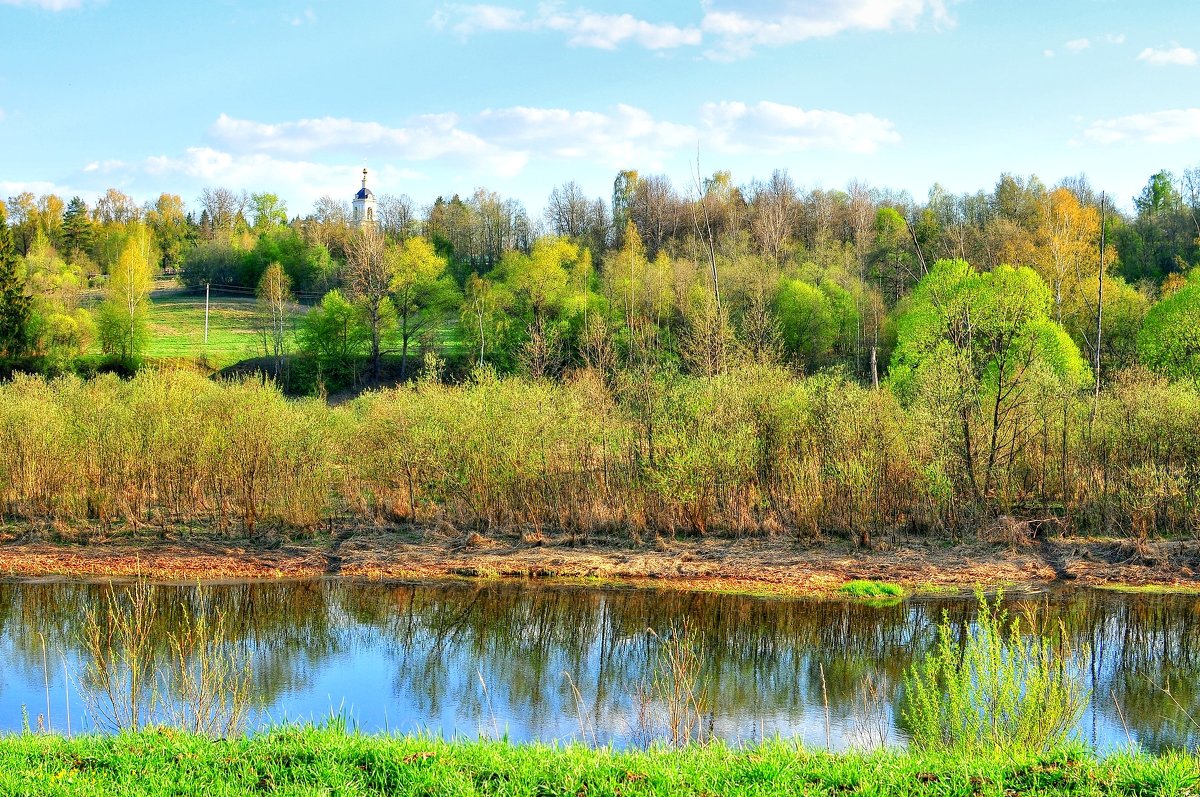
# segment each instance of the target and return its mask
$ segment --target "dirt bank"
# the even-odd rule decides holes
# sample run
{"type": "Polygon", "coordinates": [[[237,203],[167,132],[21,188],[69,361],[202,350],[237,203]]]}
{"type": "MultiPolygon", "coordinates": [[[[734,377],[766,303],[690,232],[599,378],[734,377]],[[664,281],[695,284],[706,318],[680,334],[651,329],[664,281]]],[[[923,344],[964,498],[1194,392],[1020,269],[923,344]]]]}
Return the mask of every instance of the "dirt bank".
{"type": "Polygon", "coordinates": [[[295,539],[269,534],[256,539],[230,538],[215,532],[184,530],[154,534],[56,532],[11,526],[0,529],[0,575],[33,577],[50,576],[93,577],[143,575],[157,579],[196,580],[338,576],[371,579],[520,578],[625,582],[677,588],[779,594],[827,594],[849,580],[862,578],[897,582],[914,591],[1063,582],[1093,586],[1118,585],[1200,590],[1200,542],[1159,540],[1139,547],[1113,540],[1065,538],[1011,546],[973,542],[947,546],[912,537],[864,551],[837,539],[800,543],[790,539],[662,538],[637,544],[625,538],[593,538],[586,544],[573,545],[567,536],[462,533],[451,530],[355,530],[295,539]]]}

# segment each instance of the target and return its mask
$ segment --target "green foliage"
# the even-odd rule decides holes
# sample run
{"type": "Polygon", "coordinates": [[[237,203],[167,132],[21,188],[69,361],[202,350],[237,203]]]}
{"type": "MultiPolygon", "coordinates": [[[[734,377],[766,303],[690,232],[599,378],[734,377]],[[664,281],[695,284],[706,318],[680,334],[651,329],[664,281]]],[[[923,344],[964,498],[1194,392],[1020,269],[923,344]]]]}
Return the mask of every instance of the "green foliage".
{"type": "Polygon", "coordinates": [[[149,294],[151,285],[152,269],[148,231],[139,227],[133,231],[124,244],[119,258],[111,270],[105,292],[105,297],[98,314],[98,329],[101,346],[104,352],[125,361],[135,360],[142,353],[147,341],[147,326],[150,309],[149,294]]]}
{"type": "Polygon", "coordinates": [[[1090,380],[1090,370],[1069,335],[1049,318],[1051,296],[1049,288],[1031,268],[1002,266],[991,272],[978,272],[963,260],[937,262],[904,304],[896,323],[897,337],[888,380],[901,400],[916,410],[943,420],[942,432],[956,449],[962,476],[977,498],[993,495],[1012,456],[1004,442],[1032,421],[1030,407],[1066,399],[1090,380]]]}
{"type": "Polygon", "coordinates": [[[13,246],[12,236],[2,210],[0,210],[0,358],[20,357],[26,353],[30,344],[30,325],[32,310],[32,300],[26,295],[23,275],[19,268],[19,261],[13,246]]]}
{"type": "Polygon", "coordinates": [[[1118,226],[1115,231],[1115,241],[1120,257],[1122,274],[1131,282],[1146,280],[1158,282],[1168,276],[1188,269],[1188,264],[1195,264],[1200,258],[1200,238],[1197,234],[1195,180],[1193,174],[1192,207],[1187,206],[1175,185],[1175,178],[1170,172],[1160,171],[1150,177],[1146,185],[1134,201],[1138,214],[1132,223],[1118,226]]]}
{"type": "Polygon", "coordinates": [[[279,263],[297,291],[311,292],[325,289],[334,283],[336,267],[325,247],[319,244],[309,244],[296,230],[276,224],[265,226],[255,241],[254,247],[243,255],[237,283],[252,286],[257,284],[266,268],[273,263],[279,263]]]}
{"type": "Polygon", "coordinates": [[[1149,309],[1137,338],[1139,357],[1142,363],[1159,373],[1174,378],[1200,379],[1200,269],[1196,269],[1184,286],[1149,309]]]}
{"type": "Polygon", "coordinates": [[[789,280],[782,285],[776,296],[775,305],[786,351],[811,370],[825,363],[831,354],[838,332],[833,316],[833,309],[827,295],[816,287],[800,280],[789,280]]]}
{"type": "Polygon", "coordinates": [[[79,197],[75,195],[66,207],[63,217],[62,232],[62,247],[67,256],[74,258],[79,254],[88,252],[91,248],[93,243],[93,233],[92,224],[86,203],[79,197]]]}
{"type": "Polygon", "coordinates": [[[913,746],[922,751],[943,752],[971,758],[1014,757],[1031,754],[1042,755],[1063,746],[1085,710],[1089,694],[1085,689],[1079,656],[1068,647],[1064,633],[1055,639],[1037,632],[1022,635],[1019,620],[1009,617],[1000,595],[990,602],[979,592],[979,612],[973,625],[961,636],[946,618],[939,628],[937,646],[905,676],[905,720],[913,746]]]}
{"type": "Polygon", "coordinates": [[[1059,335],[1049,319],[1051,300],[1049,288],[1032,269],[1002,266],[991,272],[978,272],[964,261],[939,261],[920,283],[897,321],[897,342],[892,361],[892,379],[902,394],[906,394],[918,371],[925,367],[958,372],[961,392],[970,394],[982,387],[1000,391],[1034,361],[1040,361],[1065,382],[1079,384],[1086,365],[1068,336],[1059,335]]]}
{"type": "MultiPolygon", "coordinates": [[[[801,380],[777,366],[736,367],[713,377],[686,377],[670,370],[584,371],[565,381],[500,378],[482,368],[466,383],[447,385],[428,378],[402,388],[368,393],[347,404],[286,401],[274,386],[254,391],[173,371],[140,374],[133,382],[23,379],[0,386],[0,515],[85,522],[94,512],[141,521],[145,514],[218,524],[241,523],[245,516],[225,495],[243,484],[226,470],[231,446],[248,453],[258,446],[298,445],[303,453],[272,470],[249,470],[257,492],[265,479],[302,484],[305,512],[354,518],[393,517],[485,528],[550,527],[576,532],[685,533],[844,535],[865,546],[890,531],[914,529],[941,538],[979,528],[972,512],[1002,510],[998,498],[976,495],[954,470],[959,442],[941,415],[902,405],[890,390],[864,388],[836,370],[801,380]],[[195,448],[201,428],[218,448],[195,448]]],[[[1122,535],[1178,532],[1200,521],[1200,387],[1132,373],[1116,380],[1101,396],[1054,396],[1049,411],[1016,428],[1015,452],[994,478],[1034,506],[1065,504],[1070,530],[1122,535]]],[[[334,292],[302,322],[298,335],[305,357],[291,360],[292,379],[319,379],[330,392],[356,383],[368,335],[356,308],[334,292]]],[[[214,328],[213,347],[228,345],[228,330],[214,328]]],[[[167,304],[156,323],[179,323],[167,304]]],[[[188,325],[203,323],[193,305],[188,325]]],[[[289,507],[287,516],[310,517],[289,507]]]]}
{"type": "Polygon", "coordinates": [[[462,300],[453,278],[448,274],[448,261],[437,253],[426,238],[413,236],[407,239],[397,247],[390,250],[392,276],[390,286],[392,301],[398,321],[402,361],[401,379],[407,377],[410,342],[424,332],[433,331],[455,305],[462,300]]]}
{"type": "Polygon", "coordinates": [[[896,598],[903,597],[905,591],[899,585],[887,582],[867,580],[853,580],[841,586],[838,590],[839,594],[857,598],[875,599],[880,598],[896,598]]]}
{"type": "MultiPolygon", "coordinates": [[[[1120,277],[1105,276],[1102,317],[1102,372],[1108,374],[1137,362],[1137,340],[1149,303],[1144,295],[1120,277]]],[[[1065,308],[1063,322],[1064,326],[1082,350],[1089,352],[1089,358],[1093,356],[1096,333],[1095,312],[1096,292],[1093,284],[1086,294],[1081,290],[1070,291],[1064,301],[1065,308]]]]}
{"type": "Polygon", "coordinates": [[[461,315],[461,334],[475,364],[479,366],[489,363],[511,368],[514,353],[511,341],[514,330],[513,320],[508,311],[513,301],[512,294],[503,286],[477,275],[471,275],[466,282],[461,315]]]}
{"type": "Polygon", "coordinates": [[[314,359],[320,369],[321,377],[329,386],[345,386],[355,382],[355,363],[365,355],[370,344],[371,332],[360,311],[338,291],[334,290],[326,294],[319,305],[311,310],[302,320],[298,333],[298,341],[302,350],[314,359]]]}
{"type": "Polygon", "coordinates": [[[288,213],[286,204],[274,193],[264,192],[262,193],[251,193],[249,200],[249,207],[253,222],[253,229],[257,232],[265,232],[286,225],[288,221],[288,213]]]}
{"type": "Polygon", "coordinates": [[[202,286],[208,283],[223,285],[240,284],[243,260],[241,254],[226,241],[205,240],[187,252],[183,259],[183,270],[182,277],[184,284],[193,287],[202,286]]]}

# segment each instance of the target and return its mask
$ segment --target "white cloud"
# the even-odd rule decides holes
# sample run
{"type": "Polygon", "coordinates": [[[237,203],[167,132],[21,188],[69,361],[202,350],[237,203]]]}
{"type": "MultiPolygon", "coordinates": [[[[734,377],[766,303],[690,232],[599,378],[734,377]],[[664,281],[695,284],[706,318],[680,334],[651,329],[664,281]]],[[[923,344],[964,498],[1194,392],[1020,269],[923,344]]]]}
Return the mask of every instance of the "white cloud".
{"type": "MultiPolygon", "coordinates": [[[[191,147],[181,157],[159,156],[151,157],[131,168],[132,172],[152,178],[153,184],[161,184],[163,178],[183,178],[197,187],[218,185],[237,190],[272,190],[284,196],[315,198],[325,194],[342,196],[362,166],[351,163],[328,164],[302,160],[286,160],[263,154],[236,154],[205,147],[191,147]]],[[[398,185],[422,178],[418,172],[389,165],[372,166],[372,173],[381,185],[398,185]]]]}
{"type": "MultiPolygon", "coordinates": [[[[900,140],[892,122],[868,113],[852,114],[773,103],[722,102],[705,104],[683,119],[665,119],[639,107],[620,105],[600,110],[575,110],[521,106],[490,109],[467,115],[445,114],[417,116],[394,128],[377,122],[331,117],[268,123],[220,115],[211,127],[209,144],[131,161],[99,160],[85,164],[71,179],[91,188],[80,195],[93,197],[102,186],[114,185],[140,199],[151,199],[166,187],[190,199],[205,186],[221,185],[235,190],[272,190],[287,198],[297,212],[321,195],[344,196],[365,162],[371,168],[373,186],[405,186],[451,169],[459,182],[479,184],[493,177],[513,179],[533,163],[564,161],[616,168],[661,169],[694,155],[697,146],[714,155],[754,152],[784,154],[811,150],[868,153],[900,140]]],[[[0,183],[0,187],[70,195],[77,193],[52,184],[0,183]]]]}
{"type": "Polygon", "coordinates": [[[733,153],[748,151],[775,154],[814,149],[823,149],[872,154],[882,145],[899,142],[900,138],[892,122],[867,113],[851,114],[825,110],[807,110],[795,106],[766,102],[749,105],[739,102],[723,102],[704,105],[701,114],[712,143],[718,151],[733,153]]]}
{"type": "Polygon", "coordinates": [[[316,14],[310,7],[301,15],[293,17],[290,21],[290,25],[297,27],[307,24],[313,24],[316,20],[316,14]]]}
{"type": "Polygon", "coordinates": [[[1110,44],[1117,45],[1125,44],[1126,36],[1124,33],[1112,34],[1110,33],[1105,35],[1105,41],[1110,44]]]}
{"type": "Polygon", "coordinates": [[[7,5],[19,7],[31,7],[54,12],[82,7],[83,0],[0,0],[0,5],[7,5]]]}
{"type": "Polygon", "coordinates": [[[484,32],[539,31],[548,30],[564,34],[569,45],[605,49],[613,49],[628,41],[653,50],[700,44],[701,32],[697,27],[681,27],[667,23],[655,23],[637,18],[630,14],[603,14],[580,8],[565,11],[556,3],[543,3],[532,16],[519,9],[486,4],[465,5],[452,3],[435,12],[430,23],[439,29],[446,29],[465,37],[484,32]]]}
{"type": "Polygon", "coordinates": [[[1051,58],[1055,57],[1055,51],[1052,49],[1043,49],[1043,56],[1046,58],[1051,58]]]}
{"type": "Polygon", "coordinates": [[[956,0],[755,0],[749,3],[730,0],[701,0],[702,16],[695,24],[656,23],[627,14],[598,13],[582,7],[566,8],[559,2],[543,2],[534,12],[493,4],[449,4],[436,11],[430,21],[433,26],[466,37],[485,32],[554,31],[565,35],[568,45],[612,49],[629,42],[654,51],[712,43],[709,56],[724,59],[747,56],[758,48],[789,45],[809,39],[827,37],[850,31],[886,31],[912,28],[929,19],[936,27],[953,24],[946,5],[956,0]]]}
{"type": "Polygon", "coordinates": [[[558,158],[598,160],[617,168],[638,160],[655,164],[663,162],[672,152],[695,144],[698,133],[694,126],[658,120],[645,110],[622,104],[608,112],[580,111],[526,107],[486,110],[475,117],[474,126],[478,134],[499,146],[558,158]]]}
{"type": "Polygon", "coordinates": [[[1074,53],[1078,53],[1091,47],[1091,41],[1087,38],[1078,38],[1066,42],[1065,45],[1066,49],[1074,53]]]}
{"type": "Polygon", "coordinates": [[[569,45],[609,49],[613,49],[626,41],[631,41],[646,49],[656,50],[699,45],[702,35],[698,28],[648,22],[634,17],[628,13],[616,15],[602,14],[581,10],[567,13],[553,13],[544,18],[543,23],[547,28],[567,34],[569,45]]]}
{"type": "Polygon", "coordinates": [[[722,58],[749,56],[756,48],[785,46],[810,39],[829,37],[852,31],[885,31],[914,28],[923,21],[930,20],[936,26],[953,25],[945,0],[762,0],[746,3],[729,0],[702,0],[704,8],[703,31],[716,40],[711,56],[722,58]]]}
{"type": "Polygon", "coordinates": [[[1200,108],[1166,110],[1094,121],[1084,132],[1084,138],[1100,144],[1135,143],[1160,144],[1175,144],[1193,140],[1200,140],[1200,108]]]}
{"type": "Polygon", "coordinates": [[[96,173],[107,174],[119,171],[124,169],[128,166],[124,161],[118,160],[104,160],[91,162],[84,166],[83,171],[86,173],[96,173]]]}
{"type": "Polygon", "coordinates": [[[376,122],[362,122],[344,118],[327,117],[272,124],[237,119],[221,114],[210,130],[213,136],[235,151],[268,153],[287,156],[303,156],[321,152],[340,152],[417,161],[451,158],[502,176],[512,176],[523,168],[528,157],[525,153],[505,151],[475,134],[462,129],[455,113],[416,116],[404,127],[388,127],[376,122]]]}
{"type": "Polygon", "coordinates": [[[868,113],[852,114],[766,102],[757,103],[723,102],[703,105],[692,119],[674,120],[657,118],[647,110],[624,104],[600,111],[521,106],[491,109],[465,116],[450,114],[418,116],[399,126],[329,117],[270,124],[221,115],[209,131],[225,151],[283,158],[304,158],[330,154],[421,162],[438,161],[467,166],[501,176],[516,176],[532,158],[596,161],[614,167],[630,166],[655,167],[699,144],[716,152],[827,150],[863,153],[900,139],[891,122],[868,113]]]}
{"type": "Polygon", "coordinates": [[[56,193],[56,184],[49,181],[8,181],[0,180],[0,198],[17,195],[24,192],[29,192],[37,195],[49,193],[56,193]]]}
{"type": "Polygon", "coordinates": [[[429,22],[439,30],[448,29],[464,37],[483,32],[530,30],[531,26],[523,10],[485,4],[475,4],[471,5],[451,4],[436,11],[429,22]]]}
{"type": "Polygon", "coordinates": [[[1173,43],[1169,48],[1146,48],[1136,57],[1140,61],[1145,61],[1156,66],[1165,66],[1169,65],[1182,66],[1194,66],[1200,63],[1200,54],[1195,50],[1173,43]]]}

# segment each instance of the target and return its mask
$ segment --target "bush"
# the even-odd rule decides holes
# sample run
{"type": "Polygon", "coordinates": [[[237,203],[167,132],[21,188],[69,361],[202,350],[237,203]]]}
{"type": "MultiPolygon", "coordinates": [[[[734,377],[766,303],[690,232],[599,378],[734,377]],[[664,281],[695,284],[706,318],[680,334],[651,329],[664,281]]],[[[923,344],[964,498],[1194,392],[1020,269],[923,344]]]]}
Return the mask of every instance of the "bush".
{"type": "Polygon", "coordinates": [[[903,713],[913,746],[920,750],[971,756],[993,756],[1040,755],[1062,746],[1082,715],[1090,694],[1084,687],[1078,658],[1068,647],[1064,634],[1057,640],[1041,634],[1022,635],[1019,620],[1009,618],[999,595],[990,603],[980,592],[978,619],[960,644],[955,644],[956,635],[947,618],[940,625],[937,645],[905,678],[906,707],[903,713]]]}

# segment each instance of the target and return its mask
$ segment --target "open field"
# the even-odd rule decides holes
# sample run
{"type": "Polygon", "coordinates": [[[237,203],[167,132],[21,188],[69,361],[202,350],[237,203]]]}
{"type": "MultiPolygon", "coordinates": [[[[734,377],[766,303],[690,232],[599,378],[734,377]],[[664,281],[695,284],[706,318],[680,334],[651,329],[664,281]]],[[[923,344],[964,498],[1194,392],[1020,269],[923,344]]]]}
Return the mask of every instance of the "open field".
{"type": "MultiPolygon", "coordinates": [[[[203,363],[213,369],[221,369],[239,362],[265,356],[262,334],[257,328],[257,304],[252,295],[234,296],[215,292],[210,296],[208,340],[205,344],[205,300],[203,291],[186,291],[172,283],[160,283],[152,295],[144,358],[151,361],[183,361],[203,363]]],[[[462,345],[457,327],[458,317],[448,317],[438,329],[434,339],[443,357],[452,357],[461,353],[462,345]]],[[[298,304],[293,307],[292,328],[288,336],[288,351],[295,352],[299,349],[296,331],[305,313],[311,309],[307,306],[298,304]]],[[[410,354],[416,362],[420,356],[419,342],[413,341],[410,354]]],[[[88,355],[100,355],[99,345],[94,343],[88,355]]]]}
{"type": "Polygon", "coordinates": [[[239,795],[243,794],[550,795],[831,795],[844,794],[1000,797],[1007,795],[1192,795],[1200,785],[1196,759],[1190,755],[1094,757],[1077,751],[1024,760],[993,761],[889,752],[870,754],[817,754],[782,742],[737,749],[720,744],[676,750],[618,751],[577,746],[514,745],[503,741],[449,741],[420,737],[363,736],[332,728],[294,727],[248,738],[214,740],[163,730],[116,736],[68,739],[60,736],[24,734],[0,739],[0,791],[6,794],[73,795],[239,795]]]}
{"type": "Polygon", "coordinates": [[[256,302],[249,298],[213,297],[210,302],[208,344],[204,343],[205,304],[201,293],[197,295],[183,294],[155,298],[150,316],[147,357],[157,359],[205,359],[214,367],[223,367],[238,361],[263,354],[261,338],[255,328],[256,302]]]}
{"type": "MultiPolygon", "coordinates": [[[[146,348],[142,354],[146,359],[203,362],[212,368],[219,369],[245,359],[263,356],[262,336],[256,329],[256,302],[252,295],[241,297],[215,293],[210,297],[208,340],[205,344],[205,299],[203,291],[185,291],[172,283],[159,283],[152,295],[147,330],[146,348]]],[[[99,343],[94,343],[88,355],[100,355],[99,343]]],[[[308,308],[296,306],[297,319],[308,308]]],[[[294,330],[289,345],[295,347],[294,330]]]]}

